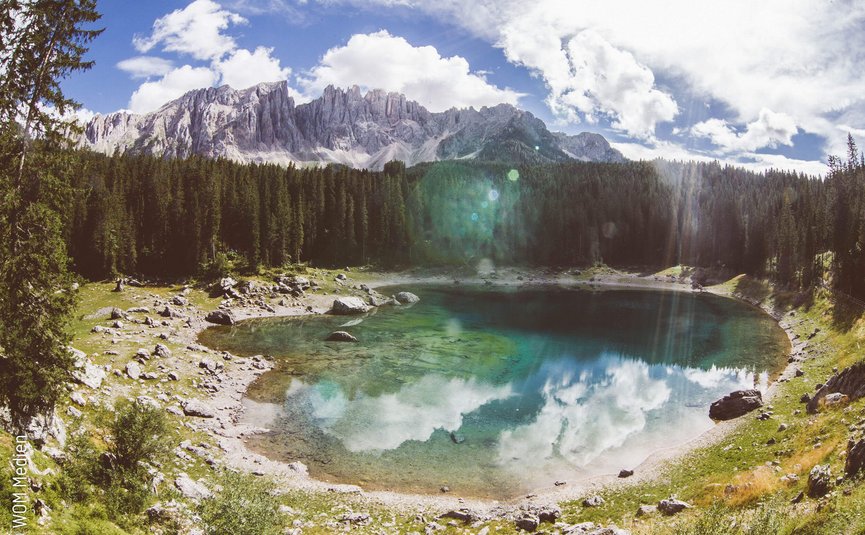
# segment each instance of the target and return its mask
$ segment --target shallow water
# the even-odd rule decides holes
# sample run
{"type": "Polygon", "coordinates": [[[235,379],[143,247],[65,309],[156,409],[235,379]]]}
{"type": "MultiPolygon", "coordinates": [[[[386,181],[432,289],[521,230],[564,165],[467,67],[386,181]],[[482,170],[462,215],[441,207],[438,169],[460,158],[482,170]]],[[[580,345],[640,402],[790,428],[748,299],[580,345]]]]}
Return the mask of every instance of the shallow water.
{"type": "Polygon", "coordinates": [[[365,488],[430,493],[445,485],[464,496],[510,498],[554,483],[632,468],[657,449],[679,445],[711,428],[707,405],[733,389],[765,385],[768,375],[780,369],[790,344],[773,319],[739,302],[706,294],[637,290],[525,289],[454,286],[406,286],[382,291],[413,290],[422,300],[412,307],[384,307],[365,317],[272,318],[244,321],[233,327],[214,327],[201,333],[202,343],[242,355],[269,354],[277,358],[278,368],[259,379],[247,394],[257,419],[269,413],[273,421],[256,422],[273,430],[250,440],[250,447],[274,458],[307,463],[312,476],[327,481],[359,484],[365,488]],[[361,341],[355,344],[323,342],[336,329],[351,331],[361,341]]]}

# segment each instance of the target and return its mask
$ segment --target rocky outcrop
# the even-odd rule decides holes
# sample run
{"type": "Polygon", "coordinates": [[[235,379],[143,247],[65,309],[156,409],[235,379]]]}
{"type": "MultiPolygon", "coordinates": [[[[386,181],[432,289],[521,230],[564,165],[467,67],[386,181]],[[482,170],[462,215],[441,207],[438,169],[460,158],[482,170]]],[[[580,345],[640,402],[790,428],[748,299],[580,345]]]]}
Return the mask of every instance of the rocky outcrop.
{"type": "Polygon", "coordinates": [[[847,402],[851,402],[863,397],[865,397],[865,360],[849,367],[834,375],[821,387],[807,403],[807,412],[812,413],[816,413],[822,405],[826,403],[827,399],[835,400],[836,405],[842,399],[838,396],[828,397],[834,394],[840,394],[847,397],[847,402]]]}
{"type": "Polygon", "coordinates": [[[849,439],[845,464],[845,475],[848,477],[853,477],[861,472],[865,472],[865,438],[860,438],[859,440],[849,439]]]}
{"type": "Polygon", "coordinates": [[[400,160],[409,165],[429,161],[472,158],[513,163],[546,163],[572,160],[620,162],[625,160],[600,134],[584,133],[575,136],[550,132],[544,123],[530,113],[506,104],[482,108],[454,109],[434,114],[403,95],[376,90],[362,94],[357,86],[344,90],[328,86],[319,98],[297,106],[286,82],[260,84],[243,90],[235,90],[228,86],[194,90],[150,113],[142,115],[120,112],[96,116],[85,127],[80,145],[104,153],[142,153],[171,158],[198,155],[246,162],[291,163],[337,163],[359,168],[381,169],[389,161],[400,160]]]}
{"type": "Polygon", "coordinates": [[[735,391],[712,403],[710,407],[709,416],[714,420],[729,420],[741,416],[762,406],[762,396],[760,392],[752,389],[735,391]]]}

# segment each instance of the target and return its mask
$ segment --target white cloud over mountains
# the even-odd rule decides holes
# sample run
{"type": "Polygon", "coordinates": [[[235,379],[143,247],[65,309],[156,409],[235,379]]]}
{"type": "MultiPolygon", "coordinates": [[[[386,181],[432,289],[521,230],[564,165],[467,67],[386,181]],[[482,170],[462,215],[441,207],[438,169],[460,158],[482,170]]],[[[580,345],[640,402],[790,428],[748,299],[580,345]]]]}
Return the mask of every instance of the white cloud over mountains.
{"type": "MultiPolygon", "coordinates": [[[[529,3],[512,0],[481,0],[474,2],[447,0],[321,0],[325,3],[344,3],[360,7],[401,5],[462,27],[500,48],[511,62],[525,66],[548,84],[550,109],[565,121],[591,121],[606,115],[612,127],[633,138],[649,141],[656,125],[675,119],[675,106],[686,108],[684,98],[719,104],[728,112],[688,132],[710,139],[724,152],[788,145],[797,129],[823,137],[827,152],[843,151],[844,136],[838,129],[836,115],[863,117],[855,111],[865,109],[865,56],[856,52],[865,49],[865,3],[848,0],[829,2],[822,0],[730,0],[723,2],[681,0],[650,2],[639,0],[539,0],[529,3]],[[658,75],[679,85],[675,90],[658,86],[658,75]]],[[[841,122],[851,128],[864,129],[865,122],[841,122]]]]}
{"type": "Polygon", "coordinates": [[[147,53],[158,47],[161,51],[189,57],[209,64],[195,66],[187,64],[173,69],[173,63],[167,59],[151,56],[140,56],[121,61],[117,66],[135,78],[149,78],[131,95],[129,109],[140,114],[152,111],[191,90],[225,83],[240,90],[258,83],[288,79],[292,69],[281,67],[279,59],[273,57],[273,48],[260,46],[253,51],[239,48],[234,38],[225,32],[229,27],[247,24],[247,20],[238,14],[225,9],[211,0],[195,0],[182,9],[172,11],[154,22],[151,34],[146,36],[135,35],[133,45],[139,52],[147,53]]]}
{"type": "MultiPolygon", "coordinates": [[[[293,71],[281,65],[272,48],[260,46],[253,51],[239,48],[234,38],[225,33],[230,27],[249,23],[246,19],[210,0],[196,0],[184,7],[155,20],[150,36],[135,36],[133,43],[138,52],[147,53],[156,48],[210,63],[202,66],[184,65],[174,69],[172,61],[152,56],[138,56],[119,62],[117,66],[135,78],[149,78],[133,93],[129,103],[130,110],[140,113],[152,111],[190,90],[224,83],[239,90],[263,82],[287,80],[293,71]]],[[[515,91],[489,84],[482,73],[472,71],[467,60],[460,56],[442,57],[433,46],[414,46],[404,39],[383,31],[352,35],[345,45],[333,47],[324,54],[318,65],[297,79],[301,92],[295,91],[296,100],[303,101],[318,96],[326,85],[341,87],[361,86],[365,89],[383,89],[402,93],[433,111],[440,111],[453,107],[481,106],[502,103],[516,104],[521,95],[515,91]]],[[[249,13],[260,14],[265,11],[285,9],[285,2],[266,3],[236,2],[232,5],[249,13]]]]}
{"type": "Polygon", "coordinates": [[[478,107],[503,103],[516,104],[521,94],[509,89],[501,89],[487,82],[481,74],[472,72],[468,62],[460,56],[442,57],[434,46],[414,46],[401,37],[393,36],[385,30],[373,33],[353,35],[344,46],[332,48],[326,52],[317,66],[300,79],[300,86],[308,96],[316,96],[328,85],[343,87],[358,85],[367,89],[380,88],[405,94],[407,98],[417,101],[433,112],[443,111],[452,107],[478,107]]]}

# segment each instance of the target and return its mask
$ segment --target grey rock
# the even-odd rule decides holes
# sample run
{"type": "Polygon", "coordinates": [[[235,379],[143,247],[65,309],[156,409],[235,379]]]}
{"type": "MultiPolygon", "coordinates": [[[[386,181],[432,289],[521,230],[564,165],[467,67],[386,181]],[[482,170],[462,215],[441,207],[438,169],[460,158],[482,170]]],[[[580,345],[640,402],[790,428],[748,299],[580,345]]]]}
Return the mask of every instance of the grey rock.
{"type": "Polygon", "coordinates": [[[807,487],[807,495],[812,498],[818,498],[824,496],[829,492],[832,482],[831,471],[830,467],[827,463],[826,465],[815,465],[810,472],[807,487]]]}
{"type": "Polygon", "coordinates": [[[361,314],[367,312],[370,308],[358,297],[341,297],[334,300],[330,313],[338,315],[346,315],[361,314]]]}
{"type": "Polygon", "coordinates": [[[345,331],[333,331],[326,339],[326,341],[337,342],[358,342],[357,338],[351,334],[345,331]]]}
{"type": "Polygon", "coordinates": [[[214,409],[208,405],[198,400],[187,400],[182,406],[184,414],[188,416],[204,418],[214,418],[216,414],[214,409]]]}
{"type": "Polygon", "coordinates": [[[416,303],[420,300],[418,296],[410,292],[399,292],[393,297],[397,302],[401,304],[411,304],[416,303]]]}
{"type": "Polygon", "coordinates": [[[114,306],[111,310],[110,315],[110,319],[113,320],[117,320],[124,319],[125,315],[121,309],[114,306]]]}
{"type": "Polygon", "coordinates": [[[760,392],[752,389],[735,391],[715,402],[710,406],[709,417],[715,420],[728,420],[739,417],[762,406],[762,396],[760,392]]]}
{"type": "Polygon", "coordinates": [[[79,392],[73,392],[70,396],[70,400],[80,406],[86,406],[87,403],[83,395],[79,392]]]}
{"type": "Polygon", "coordinates": [[[859,440],[849,439],[847,447],[847,452],[845,464],[845,475],[848,477],[854,477],[860,472],[865,471],[865,438],[860,438],[859,440]]]}
{"type": "Polygon", "coordinates": [[[172,297],[171,302],[173,305],[180,306],[185,306],[189,304],[189,303],[188,299],[182,296],[179,295],[177,296],[172,297]]]}
{"type": "Polygon", "coordinates": [[[174,484],[181,495],[190,500],[197,501],[211,497],[212,493],[205,485],[197,481],[193,480],[185,473],[180,473],[175,479],[174,484]]]}
{"type": "Polygon", "coordinates": [[[527,513],[515,520],[515,527],[520,530],[531,532],[533,532],[537,530],[540,523],[538,517],[529,513],[527,513]]]}
{"type": "Polygon", "coordinates": [[[651,515],[657,512],[657,506],[653,505],[640,505],[635,515],[638,517],[651,515]]]}
{"type": "Polygon", "coordinates": [[[633,476],[634,472],[633,470],[623,469],[619,471],[618,477],[621,478],[627,478],[633,476]]]}
{"type": "Polygon", "coordinates": [[[155,345],[154,354],[160,357],[166,358],[171,356],[171,351],[168,347],[160,343],[155,345]]]}
{"type": "Polygon", "coordinates": [[[125,367],[126,373],[131,379],[136,380],[141,376],[141,369],[140,365],[134,362],[128,362],[125,367]]]}
{"type": "Polygon", "coordinates": [[[506,104],[481,108],[455,109],[433,113],[400,94],[374,90],[363,95],[357,86],[345,90],[328,87],[319,98],[297,106],[286,82],[260,84],[243,90],[236,90],[226,86],[191,91],[153,112],[142,115],[120,112],[97,116],[87,123],[79,140],[79,145],[104,153],[143,153],[167,158],[186,157],[195,154],[213,158],[222,157],[244,162],[293,163],[337,163],[361,168],[382,169],[387,161],[399,160],[410,166],[421,162],[462,158],[519,163],[545,163],[575,160],[620,162],[625,160],[600,134],[584,133],[575,136],[550,132],[544,123],[530,113],[506,104]]]}
{"type": "Polygon", "coordinates": [[[463,508],[458,510],[451,510],[438,516],[438,520],[445,519],[453,519],[467,524],[475,522],[479,519],[479,515],[475,512],[467,508],[463,508]]]}
{"type": "Polygon", "coordinates": [[[79,383],[87,386],[92,389],[98,389],[102,384],[106,376],[105,369],[92,363],[83,352],[73,348],[69,348],[73,355],[73,367],[71,374],[74,380],[79,383]]]}
{"type": "Polygon", "coordinates": [[[656,507],[658,511],[668,516],[674,515],[686,509],[692,507],[687,503],[679,500],[673,497],[661,500],[656,507]]]}
{"type": "Polygon", "coordinates": [[[232,325],[236,322],[233,316],[230,312],[223,310],[214,310],[209,313],[205,316],[205,320],[211,323],[222,325],[232,325]]]}
{"type": "Polygon", "coordinates": [[[582,505],[585,507],[597,507],[602,506],[605,502],[603,498],[598,495],[594,495],[583,500],[582,505]]]}
{"type": "Polygon", "coordinates": [[[807,411],[812,414],[817,412],[827,396],[834,393],[839,393],[845,395],[850,402],[855,401],[860,398],[865,397],[865,361],[861,361],[849,367],[834,375],[822,386],[817,391],[807,405],[807,411]]]}

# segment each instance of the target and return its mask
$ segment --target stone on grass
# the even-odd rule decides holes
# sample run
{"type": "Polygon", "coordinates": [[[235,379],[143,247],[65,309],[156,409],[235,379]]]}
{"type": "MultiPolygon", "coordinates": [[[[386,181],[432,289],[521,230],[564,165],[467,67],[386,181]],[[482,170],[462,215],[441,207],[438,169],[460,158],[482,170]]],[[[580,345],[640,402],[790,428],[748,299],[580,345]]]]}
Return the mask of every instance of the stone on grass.
{"type": "Polygon", "coordinates": [[[183,405],[184,415],[189,416],[205,418],[214,418],[216,414],[214,409],[208,405],[198,400],[187,400],[183,405]]]}
{"type": "Polygon", "coordinates": [[[141,369],[140,365],[134,362],[130,362],[125,366],[126,373],[131,379],[136,380],[141,376],[141,369]]]}
{"type": "Polygon", "coordinates": [[[691,507],[688,503],[679,500],[671,496],[670,498],[661,500],[657,506],[657,510],[666,515],[671,516],[691,507]]]}
{"type": "Polygon", "coordinates": [[[809,475],[807,487],[807,495],[812,498],[818,498],[824,496],[829,492],[831,484],[831,471],[830,467],[827,463],[826,465],[815,465],[810,472],[809,475]]]}

